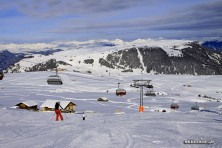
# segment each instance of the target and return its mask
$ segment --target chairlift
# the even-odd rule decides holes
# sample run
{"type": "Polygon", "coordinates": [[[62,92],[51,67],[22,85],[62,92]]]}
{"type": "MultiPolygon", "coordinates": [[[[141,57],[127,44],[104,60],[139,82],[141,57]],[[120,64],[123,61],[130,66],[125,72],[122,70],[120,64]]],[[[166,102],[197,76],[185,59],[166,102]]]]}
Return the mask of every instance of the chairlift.
{"type": "Polygon", "coordinates": [[[179,107],[179,105],[178,104],[173,102],[174,100],[174,98],[171,105],[171,109],[178,109],[179,107]]]}
{"type": "Polygon", "coordinates": [[[118,88],[116,91],[116,95],[119,96],[121,96],[126,95],[126,91],[124,89],[118,88]]]}
{"type": "Polygon", "coordinates": [[[121,88],[119,88],[119,84],[121,83],[118,83],[118,89],[116,91],[116,96],[121,96],[126,95],[126,90],[125,90],[121,88]]]}
{"type": "Polygon", "coordinates": [[[57,75],[52,75],[48,77],[47,82],[49,85],[62,85],[63,83],[61,79],[62,78],[57,75]]]}
{"type": "Polygon", "coordinates": [[[47,82],[49,85],[62,85],[63,84],[62,80],[60,76],[58,76],[58,71],[56,68],[56,75],[52,75],[48,77],[47,82]]]}
{"type": "Polygon", "coordinates": [[[199,105],[198,107],[197,103],[196,101],[196,105],[192,106],[191,109],[192,110],[199,110],[199,105]]]}
{"type": "Polygon", "coordinates": [[[148,84],[151,82],[146,82],[145,85],[146,88],[148,88],[147,92],[144,94],[147,96],[156,96],[155,92],[153,90],[153,85],[148,84]]]}
{"type": "Polygon", "coordinates": [[[155,92],[151,90],[149,90],[144,94],[147,96],[156,96],[155,92]]]}
{"type": "Polygon", "coordinates": [[[4,76],[3,72],[1,70],[0,72],[0,80],[2,80],[4,76]]]}
{"type": "Polygon", "coordinates": [[[146,85],[147,88],[153,89],[153,85],[148,85],[150,84],[146,85]]]}

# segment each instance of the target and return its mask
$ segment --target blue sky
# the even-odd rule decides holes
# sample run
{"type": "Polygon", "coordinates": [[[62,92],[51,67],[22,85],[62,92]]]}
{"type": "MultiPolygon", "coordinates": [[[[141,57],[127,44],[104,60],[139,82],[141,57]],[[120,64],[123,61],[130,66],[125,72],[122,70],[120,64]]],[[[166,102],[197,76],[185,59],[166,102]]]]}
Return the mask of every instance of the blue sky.
{"type": "Polygon", "coordinates": [[[178,39],[191,39],[222,38],[222,0],[0,0],[0,43],[4,43],[17,42],[21,43],[32,42],[47,42],[60,40],[78,40],[103,39],[115,39],[132,40],[140,38],[155,38],[178,39]]]}

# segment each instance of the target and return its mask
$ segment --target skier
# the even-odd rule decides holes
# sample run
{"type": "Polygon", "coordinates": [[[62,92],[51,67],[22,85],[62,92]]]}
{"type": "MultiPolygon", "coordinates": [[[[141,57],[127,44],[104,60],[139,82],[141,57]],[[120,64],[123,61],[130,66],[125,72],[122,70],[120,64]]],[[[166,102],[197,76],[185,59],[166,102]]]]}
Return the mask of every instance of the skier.
{"type": "Polygon", "coordinates": [[[56,102],[55,106],[56,120],[57,122],[58,120],[59,116],[62,121],[63,121],[63,117],[61,113],[60,108],[63,109],[60,104],[60,102],[56,102]]]}
{"type": "Polygon", "coordinates": [[[85,119],[85,113],[83,111],[82,117],[84,121],[85,119]]]}

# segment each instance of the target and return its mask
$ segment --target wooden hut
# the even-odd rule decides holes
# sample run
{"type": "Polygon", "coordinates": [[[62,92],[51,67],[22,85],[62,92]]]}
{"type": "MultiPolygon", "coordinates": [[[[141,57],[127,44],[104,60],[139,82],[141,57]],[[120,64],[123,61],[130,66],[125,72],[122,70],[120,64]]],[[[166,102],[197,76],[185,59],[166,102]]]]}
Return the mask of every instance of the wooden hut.
{"type": "Polygon", "coordinates": [[[39,107],[42,108],[42,111],[54,111],[55,105],[56,102],[60,102],[60,106],[61,105],[63,109],[60,111],[64,112],[68,112],[72,113],[76,111],[76,106],[78,106],[74,103],[70,101],[67,101],[53,100],[48,99],[39,107]]]}
{"type": "Polygon", "coordinates": [[[15,105],[16,106],[20,109],[34,110],[36,110],[34,111],[38,110],[37,105],[38,107],[38,103],[34,101],[30,100],[28,101],[21,102],[15,105]]]}
{"type": "Polygon", "coordinates": [[[97,99],[98,101],[107,102],[109,101],[108,98],[104,97],[101,97],[97,99]]]}

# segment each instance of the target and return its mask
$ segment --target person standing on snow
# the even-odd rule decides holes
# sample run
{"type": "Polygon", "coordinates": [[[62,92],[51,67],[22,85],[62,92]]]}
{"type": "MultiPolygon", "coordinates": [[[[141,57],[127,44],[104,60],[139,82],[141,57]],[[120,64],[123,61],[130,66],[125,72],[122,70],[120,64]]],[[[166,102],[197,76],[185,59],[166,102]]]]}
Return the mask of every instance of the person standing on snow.
{"type": "Polygon", "coordinates": [[[85,119],[85,113],[83,111],[82,117],[84,121],[85,119]]]}
{"type": "Polygon", "coordinates": [[[56,120],[57,122],[58,120],[59,116],[62,121],[63,121],[63,117],[61,113],[60,108],[60,106],[62,110],[63,109],[60,104],[60,102],[56,102],[55,106],[56,120]]]}

